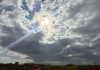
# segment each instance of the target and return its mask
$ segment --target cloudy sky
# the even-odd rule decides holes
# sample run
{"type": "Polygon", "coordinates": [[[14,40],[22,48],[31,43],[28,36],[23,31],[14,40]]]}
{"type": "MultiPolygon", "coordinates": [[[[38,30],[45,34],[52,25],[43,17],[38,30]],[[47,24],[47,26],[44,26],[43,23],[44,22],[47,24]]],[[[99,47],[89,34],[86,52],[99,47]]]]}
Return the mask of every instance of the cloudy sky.
{"type": "Polygon", "coordinates": [[[68,2],[70,1],[68,0],[0,0],[0,63],[14,63],[17,61],[21,63],[25,63],[29,62],[45,64],[59,65],[72,64],[95,64],[95,62],[98,64],[100,64],[99,60],[100,58],[100,12],[100,4],[87,5],[85,6],[71,7],[72,6],[81,5],[85,4],[96,3],[100,2],[100,0],[76,0],[72,3],[71,3],[70,8],[67,8],[67,6],[60,11],[53,17],[49,20],[48,25],[49,23],[48,27],[44,28],[39,28],[38,30],[16,45],[12,47],[5,51],[3,51],[3,48],[5,48],[9,45],[11,44],[39,26],[43,18],[49,18],[63,3],[68,2]]]}

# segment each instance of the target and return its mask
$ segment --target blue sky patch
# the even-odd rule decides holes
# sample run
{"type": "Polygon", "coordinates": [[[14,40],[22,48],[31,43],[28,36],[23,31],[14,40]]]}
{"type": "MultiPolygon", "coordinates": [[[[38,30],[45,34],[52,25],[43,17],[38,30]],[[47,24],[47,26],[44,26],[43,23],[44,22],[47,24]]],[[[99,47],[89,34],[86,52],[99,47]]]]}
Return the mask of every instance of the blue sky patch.
{"type": "Polygon", "coordinates": [[[4,9],[6,13],[8,11],[13,11],[14,9],[14,7],[12,6],[6,6],[0,5],[0,14],[4,9]]]}
{"type": "Polygon", "coordinates": [[[23,0],[22,4],[23,4],[22,8],[30,13],[28,14],[30,15],[26,16],[27,19],[32,20],[33,16],[34,16],[34,12],[35,12],[38,11],[36,12],[40,11],[41,6],[40,8],[40,2],[36,1],[34,7],[32,11],[30,11],[26,4],[27,4],[25,0],[23,0]]]}

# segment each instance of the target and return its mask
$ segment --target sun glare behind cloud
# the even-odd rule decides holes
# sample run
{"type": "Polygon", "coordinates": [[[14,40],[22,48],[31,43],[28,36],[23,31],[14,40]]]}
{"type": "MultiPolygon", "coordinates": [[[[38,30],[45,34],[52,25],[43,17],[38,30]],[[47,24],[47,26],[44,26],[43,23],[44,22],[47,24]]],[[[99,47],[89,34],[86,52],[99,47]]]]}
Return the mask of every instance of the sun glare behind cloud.
{"type": "Polygon", "coordinates": [[[48,23],[48,19],[43,19],[42,21],[42,25],[45,25],[45,27],[48,23]]]}
{"type": "Polygon", "coordinates": [[[41,22],[40,23],[41,27],[40,25],[40,28],[44,28],[48,26],[49,22],[50,21],[46,18],[43,18],[41,22]]]}

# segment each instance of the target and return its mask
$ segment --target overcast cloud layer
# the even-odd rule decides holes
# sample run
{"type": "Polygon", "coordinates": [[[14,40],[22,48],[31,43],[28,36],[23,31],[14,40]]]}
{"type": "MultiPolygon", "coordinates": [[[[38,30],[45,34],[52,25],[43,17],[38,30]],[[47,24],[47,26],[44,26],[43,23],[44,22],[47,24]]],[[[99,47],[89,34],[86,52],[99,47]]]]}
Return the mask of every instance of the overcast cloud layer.
{"type": "MultiPolygon", "coordinates": [[[[100,4],[96,4],[94,5],[80,6],[76,7],[64,8],[56,15],[52,18],[51,18],[49,22],[50,26],[46,29],[37,29],[39,30],[33,33],[36,35],[32,35],[27,38],[23,41],[15,46],[9,49],[8,51],[4,52],[0,52],[0,62],[4,63],[8,62],[12,62],[13,63],[17,61],[21,62],[19,63],[31,62],[36,63],[51,64],[56,65],[75,64],[94,64],[96,61],[98,65],[99,64],[100,64],[99,60],[100,58],[100,14],[100,4]]],[[[39,25],[39,23],[44,16],[45,16],[48,18],[67,0],[0,0],[0,14],[9,14],[7,15],[0,15],[0,48],[2,51],[2,48],[6,47],[23,36],[28,33],[39,25]],[[27,12],[28,13],[23,13],[23,12],[27,12]],[[17,14],[12,14],[15,13],[17,14]]],[[[76,5],[80,5],[94,3],[100,2],[99,0],[77,0],[73,3],[74,7],[76,5]]]]}

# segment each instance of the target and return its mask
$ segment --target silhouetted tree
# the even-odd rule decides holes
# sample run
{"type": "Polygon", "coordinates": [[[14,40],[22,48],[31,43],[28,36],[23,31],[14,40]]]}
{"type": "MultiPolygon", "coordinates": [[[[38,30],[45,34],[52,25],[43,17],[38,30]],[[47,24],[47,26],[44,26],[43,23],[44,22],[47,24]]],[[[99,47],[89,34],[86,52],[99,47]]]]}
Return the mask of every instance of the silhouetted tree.
{"type": "Polygon", "coordinates": [[[19,62],[15,62],[16,65],[19,65],[19,62]]]}

